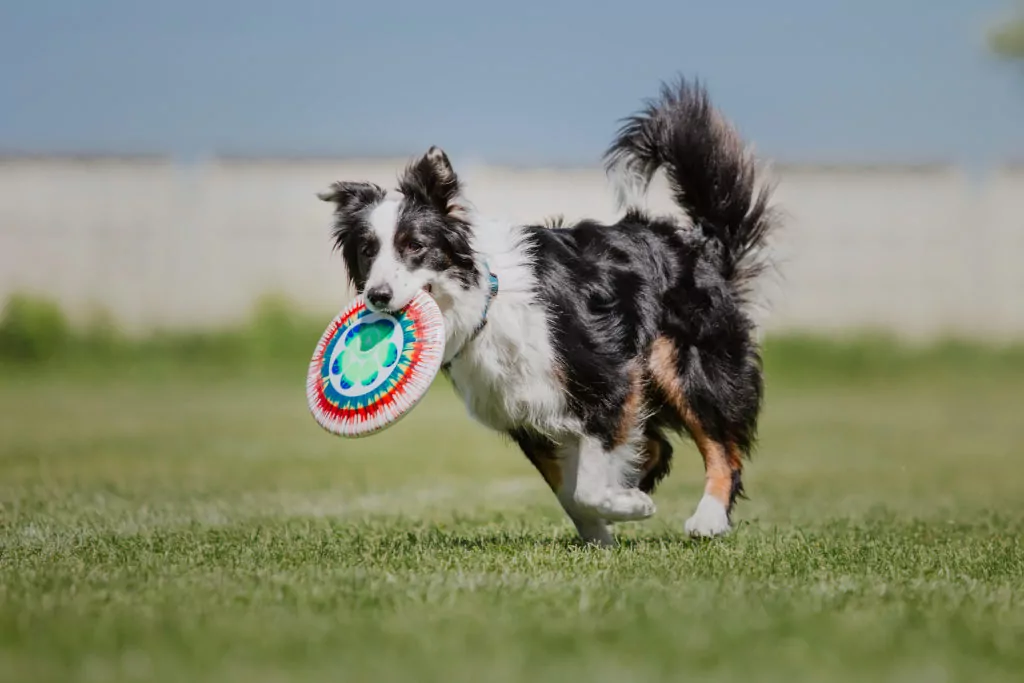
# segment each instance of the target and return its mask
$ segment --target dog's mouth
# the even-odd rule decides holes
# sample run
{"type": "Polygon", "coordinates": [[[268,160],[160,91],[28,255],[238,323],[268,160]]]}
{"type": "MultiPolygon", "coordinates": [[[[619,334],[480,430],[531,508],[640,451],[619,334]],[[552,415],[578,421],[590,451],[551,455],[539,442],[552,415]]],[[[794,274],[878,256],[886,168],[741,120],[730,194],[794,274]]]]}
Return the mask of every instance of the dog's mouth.
{"type": "Polygon", "coordinates": [[[430,284],[426,284],[425,286],[424,284],[423,290],[429,294],[432,295],[432,287],[430,284]]]}

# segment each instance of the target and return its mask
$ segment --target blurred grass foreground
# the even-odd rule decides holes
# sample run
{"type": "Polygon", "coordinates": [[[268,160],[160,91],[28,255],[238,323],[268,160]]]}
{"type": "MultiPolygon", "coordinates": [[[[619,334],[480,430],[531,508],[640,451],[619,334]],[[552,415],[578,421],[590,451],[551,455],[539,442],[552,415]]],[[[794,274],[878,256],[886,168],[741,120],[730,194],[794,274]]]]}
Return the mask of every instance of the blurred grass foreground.
{"type": "Polygon", "coordinates": [[[610,552],[577,547],[570,525],[532,467],[506,442],[472,423],[443,382],[405,421],[369,440],[344,441],[320,431],[305,408],[304,381],[308,359],[327,321],[297,315],[283,298],[266,299],[238,329],[128,337],[104,315],[74,327],[53,303],[18,295],[6,303],[0,332],[0,681],[523,681],[827,680],[1018,681],[1024,668],[1024,453],[1024,348],[949,341],[913,347],[879,335],[837,340],[800,336],[770,337],[766,343],[767,398],[759,449],[748,469],[749,500],[740,503],[732,536],[707,543],[692,543],[681,531],[701,492],[700,457],[688,443],[678,450],[673,474],[655,496],[660,511],[648,522],[618,526],[621,545],[610,552]]]}

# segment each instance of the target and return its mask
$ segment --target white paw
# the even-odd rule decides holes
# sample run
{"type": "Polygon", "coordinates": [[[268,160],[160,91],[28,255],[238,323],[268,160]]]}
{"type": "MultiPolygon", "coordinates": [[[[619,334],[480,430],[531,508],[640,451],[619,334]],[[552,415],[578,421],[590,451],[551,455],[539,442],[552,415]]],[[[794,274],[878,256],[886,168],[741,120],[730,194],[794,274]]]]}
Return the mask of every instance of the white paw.
{"type": "Polygon", "coordinates": [[[611,521],[631,521],[649,518],[656,512],[656,507],[651,497],[638,489],[607,489],[599,495],[576,496],[576,506],[590,516],[598,517],[611,521]]]}
{"type": "Polygon", "coordinates": [[[606,502],[604,517],[613,521],[625,521],[646,519],[654,515],[656,511],[656,505],[649,495],[637,489],[625,489],[610,492],[606,502]]]}
{"type": "Polygon", "coordinates": [[[691,537],[712,537],[724,534],[731,530],[726,507],[717,499],[712,496],[705,494],[700,501],[694,514],[685,523],[685,530],[691,537]]]}

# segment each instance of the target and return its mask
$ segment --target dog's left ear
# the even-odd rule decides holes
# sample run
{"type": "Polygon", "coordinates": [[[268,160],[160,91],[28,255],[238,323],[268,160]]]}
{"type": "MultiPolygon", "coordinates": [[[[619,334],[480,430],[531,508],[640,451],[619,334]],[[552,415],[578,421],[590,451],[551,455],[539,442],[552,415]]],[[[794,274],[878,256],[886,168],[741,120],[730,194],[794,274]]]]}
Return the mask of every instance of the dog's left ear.
{"type": "Polygon", "coordinates": [[[407,167],[399,183],[399,191],[406,195],[415,197],[430,204],[440,212],[447,214],[457,208],[453,205],[460,192],[459,180],[445,152],[437,146],[432,146],[420,159],[407,167]]]}

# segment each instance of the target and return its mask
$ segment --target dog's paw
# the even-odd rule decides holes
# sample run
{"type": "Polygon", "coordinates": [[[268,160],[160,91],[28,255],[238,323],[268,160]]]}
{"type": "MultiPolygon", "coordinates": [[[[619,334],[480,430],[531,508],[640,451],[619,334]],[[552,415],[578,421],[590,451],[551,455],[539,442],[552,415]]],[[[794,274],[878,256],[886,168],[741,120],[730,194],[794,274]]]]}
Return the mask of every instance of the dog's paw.
{"type": "Polygon", "coordinates": [[[609,520],[620,521],[639,520],[646,519],[654,515],[656,511],[656,505],[649,495],[637,489],[626,489],[611,492],[607,500],[607,510],[605,516],[609,520]]]}
{"type": "Polygon", "coordinates": [[[708,538],[722,535],[728,533],[731,529],[726,508],[719,500],[709,495],[704,495],[699,503],[695,513],[685,523],[684,529],[691,537],[703,537],[708,538]]]}
{"type": "Polygon", "coordinates": [[[646,519],[652,516],[656,511],[656,507],[651,497],[638,489],[609,489],[596,496],[577,496],[576,501],[577,506],[582,509],[589,515],[612,521],[630,521],[646,519]]]}

